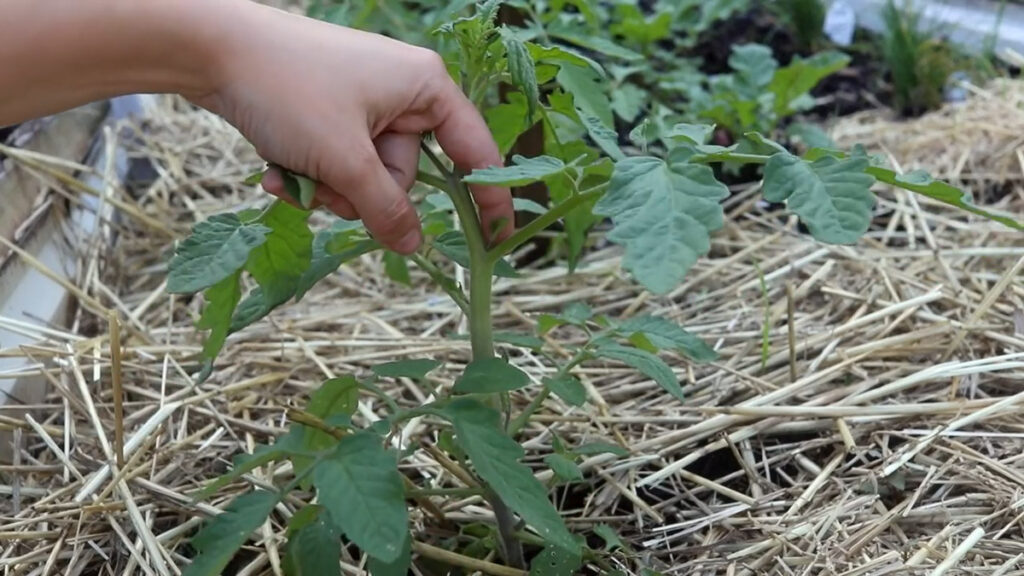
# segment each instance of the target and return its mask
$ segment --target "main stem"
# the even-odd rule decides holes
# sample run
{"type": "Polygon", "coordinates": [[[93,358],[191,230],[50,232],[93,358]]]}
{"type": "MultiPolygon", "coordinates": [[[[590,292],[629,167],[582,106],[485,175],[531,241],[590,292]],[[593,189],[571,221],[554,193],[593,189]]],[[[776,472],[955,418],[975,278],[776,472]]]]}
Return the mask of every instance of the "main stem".
{"type": "MultiPolygon", "coordinates": [[[[428,147],[422,148],[447,181],[446,191],[451,199],[467,240],[467,247],[469,254],[469,324],[472,355],[473,360],[489,359],[494,357],[491,305],[493,269],[495,262],[490,258],[478,212],[468,189],[458,176],[444,166],[428,147]]],[[[508,563],[519,568],[526,567],[521,541],[516,537],[517,521],[513,513],[497,494],[489,491],[488,500],[493,508],[499,533],[502,550],[508,563]]],[[[500,408],[500,395],[494,394],[487,399],[493,408],[500,408]]]]}

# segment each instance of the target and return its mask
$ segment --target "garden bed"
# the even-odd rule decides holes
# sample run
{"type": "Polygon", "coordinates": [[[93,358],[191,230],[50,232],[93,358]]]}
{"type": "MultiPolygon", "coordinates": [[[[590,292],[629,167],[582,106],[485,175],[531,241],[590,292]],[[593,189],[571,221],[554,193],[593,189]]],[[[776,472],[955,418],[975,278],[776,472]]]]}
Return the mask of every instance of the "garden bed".
{"type": "MultiPolygon", "coordinates": [[[[1019,282],[1024,256],[1018,234],[902,193],[881,190],[881,209],[890,215],[856,248],[821,245],[759,210],[752,189],[742,188],[726,203],[729,223],[680,289],[656,298],[622,277],[618,249],[592,251],[573,277],[557,266],[526,271],[522,278],[498,283],[497,328],[533,331],[538,316],[579,300],[615,317],[651,313],[680,320],[717,349],[722,358],[709,366],[670,358],[688,397],[682,405],[632,371],[594,361],[580,370],[591,404],[577,409],[550,398],[526,435],[533,454],[545,454],[553,432],[568,443],[607,442],[629,452],[625,457],[592,456],[583,462],[587,483],[554,492],[571,527],[611,526],[629,548],[615,567],[639,575],[645,567],[671,574],[928,571],[948,562],[978,570],[1013,570],[1024,557],[1017,528],[1020,473],[1021,376],[1024,372],[1024,293],[1019,282]]],[[[21,427],[21,461],[4,469],[1,566],[16,574],[169,574],[191,554],[187,536],[250,482],[266,485],[289,467],[254,474],[202,504],[191,500],[196,491],[227,470],[232,457],[283,432],[287,415],[327,376],[364,372],[382,359],[439,356],[447,362],[435,381],[447,382],[468,359],[468,342],[447,337],[463,330],[459,310],[414,272],[411,289],[388,282],[378,257],[367,256],[343,268],[303,300],[235,336],[209,382],[194,384],[199,342],[193,334],[199,300],[164,294],[166,251],[193,223],[225,208],[263,197],[239,181],[262,163],[238,134],[219,120],[178,103],[154,116],[140,154],[153,158],[159,178],[137,194],[138,212],[124,214],[116,225],[117,245],[99,254],[97,278],[79,288],[122,316],[120,378],[125,392],[124,465],[116,475],[108,469],[116,429],[111,390],[110,328],[106,314],[80,311],[75,332],[39,332],[37,345],[5,352],[45,363],[55,390],[28,423],[3,417],[0,427],[21,427]]],[[[304,497],[287,499],[233,563],[229,574],[275,575],[285,524],[304,497]]],[[[436,527],[416,532],[416,564],[423,573],[436,573],[438,551],[453,534],[436,527]]],[[[975,180],[1009,187],[1002,209],[1024,211],[1021,170],[998,174],[984,169],[975,180]]],[[[436,460],[423,456],[404,472],[439,488],[458,485],[436,460]]],[[[870,120],[880,148],[889,134],[928,130],[949,111],[908,123],[870,120]]],[[[455,520],[488,522],[489,513],[476,498],[445,501],[444,513],[455,520]]],[[[899,156],[909,151],[893,149],[896,161],[955,176],[949,154],[899,156]]],[[[513,363],[539,380],[546,364],[526,349],[504,346],[513,363]]],[[[401,405],[420,404],[424,391],[403,381],[386,390],[401,405]]],[[[373,418],[378,401],[365,397],[358,415],[373,418]]],[[[835,127],[837,137],[867,123],[862,119],[835,127]]],[[[346,556],[347,573],[358,573],[360,559],[346,556]]],[[[552,342],[573,342],[572,330],[563,330],[552,342]]]]}

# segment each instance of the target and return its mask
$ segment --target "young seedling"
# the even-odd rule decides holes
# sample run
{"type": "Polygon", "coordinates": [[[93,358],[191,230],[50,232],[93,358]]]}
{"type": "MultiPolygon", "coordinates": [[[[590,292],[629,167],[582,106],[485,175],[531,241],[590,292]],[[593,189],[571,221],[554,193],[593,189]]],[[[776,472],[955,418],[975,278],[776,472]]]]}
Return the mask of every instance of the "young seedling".
{"type": "MultiPolygon", "coordinates": [[[[400,360],[372,367],[370,376],[344,376],[326,381],[312,394],[304,411],[290,410],[288,434],[235,459],[231,470],[194,497],[203,499],[261,466],[290,460],[292,477],[278,489],[257,488],[239,497],[191,540],[196,552],[186,576],[220,574],[239,548],[293,490],[316,495],[289,519],[283,563],[286,574],[340,574],[341,541],[364,554],[371,574],[407,574],[413,554],[469,570],[504,573],[480,558],[493,546],[506,566],[530,569],[533,574],[573,574],[585,563],[608,568],[607,555],[626,550],[607,526],[595,531],[609,546],[595,550],[570,531],[548,496],[550,487],[522,462],[526,451],[516,439],[552,393],[573,406],[586,404],[587,392],[572,371],[581,364],[599,358],[633,367],[678,400],[684,391],[660,351],[672,351],[698,363],[714,359],[716,352],[683,328],[663,318],[643,316],[622,320],[602,316],[579,304],[537,320],[541,335],[561,325],[586,336],[565,358],[548,353],[544,340],[528,334],[495,334],[491,318],[493,277],[517,275],[505,258],[520,245],[557,222],[564,224],[576,257],[593,222],[611,219],[607,238],[624,249],[623,268],[646,289],[661,295],[677,287],[693,264],[711,248],[711,234],[723,226],[722,200],[730,195],[709,165],[726,163],[762,165],[764,199],[788,206],[820,242],[852,244],[869,228],[875,201],[871,188],[877,181],[922,194],[1022,230],[1021,222],[974,207],[959,190],[919,172],[901,176],[863,152],[816,148],[799,157],[755,131],[730,148],[708,144],[714,125],[677,124],[662,139],[665,149],[634,156],[623,151],[613,127],[588,111],[586,86],[574,92],[557,78],[584,75],[604,82],[596,63],[568,49],[520,39],[514,31],[494,26],[497,1],[440,28],[465,90],[485,110],[499,139],[541,121],[548,135],[548,154],[534,158],[514,157],[509,165],[461,174],[425,140],[420,184],[435,190],[421,205],[426,246],[409,260],[445,291],[468,318],[471,358],[454,382],[435,388],[428,377],[445,359],[400,360]],[[467,187],[470,183],[515,186],[541,181],[552,190],[552,207],[518,206],[543,212],[500,244],[489,241],[467,187]],[[493,528],[472,524],[461,528],[474,543],[449,551],[415,539],[408,507],[418,507],[424,522],[449,523],[435,499],[482,497],[494,512],[493,528]],[[527,374],[494,352],[496,339],[535,351],[551,360],[556,370],[536,388],[527,374]],[[459,485],[424,489],[399,470],[399,464],[421,451],[447,470],[459,485]],[[403,407],[382,390],[381,381],[405,377],[431,389],[435,399],[421,406],[403,407]],[[519,87],[518,104],[488,107],[488,88],[501,80],[519,87]],[[376,397],[383,407],[380,420],[371,424],[357,414],[358,400],[364,393],[376,397]],[[393,438],[413,418],[427,422],[428,430],[401,446],[393,438]],[[511,394],[533,395],[525,409],[515,413],[511,394]],[[457,265],[470,274],[465,287],[448,274],[457,265]]],[[[179,243],[169,267],[168,292],[204,295],[205,305],[197,326],[207,332],[201,377],[208,377],[227,338],[293,299],[298,300],[347,261],[382,249],[358,223],[339,221],[315,232],[309,226],[311,181],[289,173],[289,189],[299,207],[275,200],[263,209],[220,214],[196,225],[191,236],[179,243]],[[249,275],[257,287],[242,297],[242,275],[249,275]]],[[[603,444],[568,447],[556,436],[546,460],[556,484],[584,480],[579,458],[599,453],[625,457],[624,447],[603,444]]],[[[384,253],[390,274],[403,282],[409,277],[406,260],[394,253],[384,253]]]]}

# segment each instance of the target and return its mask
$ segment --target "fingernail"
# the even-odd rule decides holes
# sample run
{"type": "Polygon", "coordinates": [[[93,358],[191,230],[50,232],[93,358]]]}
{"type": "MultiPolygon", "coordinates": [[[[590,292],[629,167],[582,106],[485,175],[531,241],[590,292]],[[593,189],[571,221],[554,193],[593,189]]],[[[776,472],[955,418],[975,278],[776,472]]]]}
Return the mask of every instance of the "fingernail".
{"type": "Polygon", "coordinates": [[[412,230],[396,243],[396,250],[403,254],[410,254],[414,252],[419,248],[421,241],[421,236],[419,230],[412,230]]]}

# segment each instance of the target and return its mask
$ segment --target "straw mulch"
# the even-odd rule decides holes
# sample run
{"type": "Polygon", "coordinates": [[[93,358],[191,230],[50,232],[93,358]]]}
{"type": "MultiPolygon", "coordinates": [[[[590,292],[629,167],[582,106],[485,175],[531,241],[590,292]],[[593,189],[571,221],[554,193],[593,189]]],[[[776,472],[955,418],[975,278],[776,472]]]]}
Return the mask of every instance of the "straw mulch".
{"type": "MultiPolygon", "coordinates": [[[[648,567],[672,574],[1024,574],[1024,320],[1024,245],[1019,234],[905,194],[880,188],[879,225],[856,247],[826,246],[810,241],[792,221],[760,211],[756,189],[742,189],[726,202],[730,222],[678,291],[654,298],[623,277],[617,248],[594,249],[574,277],[556,265],[524,272],[523,278],[498,282],[495,317],[500,330],[532,330],[537,315],[580,300],[615,318],[650,312],[677,320],[715,346],[722,358],[711,365],[694,365],[668,354],[688,396],[681,404],[629,368],[593,361],[576,371],[588,387],[589,405],[579,410],[549,399],[528,432],[529,463],[539,464],[555,433],[569,443],[601,440],[629,447],[630,457],[595,456],[585,462],[586,484],[554,492],[570,525],[580,530],[608,523],[631,548],[614,562],[629,575],[648,567]]],[[[76,284],[97,310],[79,309],[72,330],[29,328],[39,345],[4,352],[39,361],[54,391],[29,417],[3,417],[0,426],[19,429],[17,464],[1,468],[5,500],[0,506],[0,564],[5,575],[176,574],[188,555],[187,536],[235,495],[287,472],[283,467],[262,470],[198,505],[189,496],[228,468],[231,457],[270,440],[287,427],[286,408],[302,405],[319,382],[334,375],[365,372],[374,363],[406,357],[440,357],[447,362],[435,381],[446,385],[467,359],[468,344],[450,335],[464,329],[457,309],[415,270],[412,288],[387,281],[378,255],[345,267],[306,297],[231,339],[210,382],[198,387],[191,377],[200,343],[194,329],[200,300],[168,296],[163,290],[168,249],[196,219],[264,197],[239,182],[261,162],[229,126],[172,99],[134,150],[154,158],[155,183],[133,191],[109,191],[124,206],[95,237],[78,239],[85,273],[76,284]],[[118,311],[124,405],[124,464],[115,463],[110,326],[105,310],[118,311]]],[[[236,574],[279,574],[283,527],[301,502],[283,502],[235,563],[236,574]]],[[[460,484],[431,458],[417,455],[405,471],[422,484],[448,488],[460,484]]],[[[490,519],[479,500],[434,498],[447,515],[461,521],[490,519]]],[[[514,363],[537,378],[552,370],[546,359],[504,346],[514,363]]],[[[1024,212],[1020,171],[984,169],[1013,183],[1003,208],[1024,212]]],[[[878,121],[871,130],[889,146],[913,135],[918,123],[895,126],[878,121]]],[[[388,390],[403,406],[423,402],[427,392],[401,381],[388,390]]],[[[418,542],[439,545],[446,533],[417,512],[418,542]]],[[[951,169],[949,155],[918,155],[916,162],[937,172],[951,169]]],[[[366,396],[358,417],[375,419],[379,401],[366,396]]],[[[580,336],[565,329],[549,338],[553,349],[580,336]]],[[[360,557],[345,557],[345,573],[360,574],[360,557]]],[[[991,126],[1007,125],[1002,114],[988,119],[991,126]]],[[[970,163],[986,160],[964,147],[970,163]]],[[[514,398],[521,407],[535,389],[514,398]]]]}

